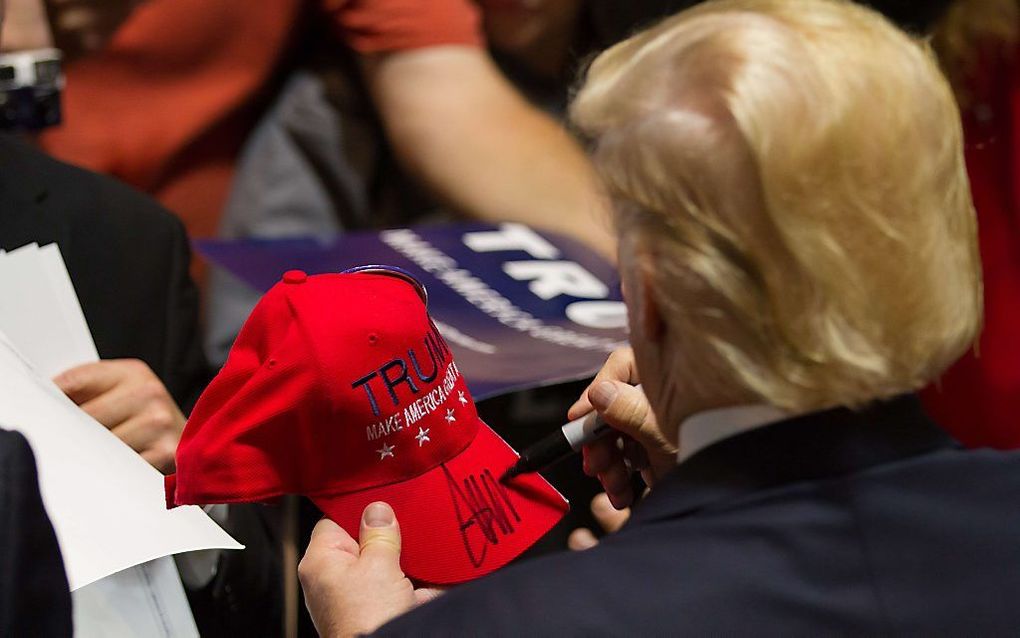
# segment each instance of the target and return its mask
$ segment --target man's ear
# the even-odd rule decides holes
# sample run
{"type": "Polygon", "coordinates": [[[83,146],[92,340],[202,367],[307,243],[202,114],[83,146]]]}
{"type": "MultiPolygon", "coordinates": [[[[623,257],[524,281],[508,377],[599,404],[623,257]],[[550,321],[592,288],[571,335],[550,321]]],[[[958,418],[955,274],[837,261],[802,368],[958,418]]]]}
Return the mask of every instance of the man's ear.
{"type": "Polygon", "coordinates": [[[639,319],[642,330],[648,339],[655,343],[660,343],[665,339],[666,327],[661,311],[661,306],[657,296],[657,291],[654,285],[655,259],[649,250],[643,249],[637,256],[637,263],[638,271],[636,280],[640,290],[638,296],[639,310],[639,319]]]}

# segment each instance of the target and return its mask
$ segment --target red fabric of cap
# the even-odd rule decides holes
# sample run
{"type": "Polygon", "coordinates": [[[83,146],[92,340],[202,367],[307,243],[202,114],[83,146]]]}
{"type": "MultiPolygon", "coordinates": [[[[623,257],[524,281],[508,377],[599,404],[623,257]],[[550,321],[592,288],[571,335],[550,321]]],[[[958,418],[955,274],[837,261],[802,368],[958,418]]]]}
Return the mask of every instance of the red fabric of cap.
{"type": "Polygon", "coordinates": [[[480,418],[449,349],[428,316],[422,297],[404,278],[365,273],[309,276],[293,271],[264,296],[243,327],[225,365],[201,397],[188,422],[177,451],[177,474],[167,478],[168,505],[269,501],[285,494],[304,494],[356,538],[364,506],[379,499],[393,505],[403,538],[402,566],[410,577],[435,584],[453,584],[486,574],[512,560],[552,527],[567,509],[566,501],[539,475],[522,476],[503,486],[497,479],[518,457],[480,418]]]}
{"type": "Polygon", "coordinates": [[[438,584],[452,584],[467,581],[504,566],[524,551],[559,520],[566,508],[564,499],[537,474],[519,476],[506,485],[499,482],[500,475],[518,459],[518,455],[494,432],[484,425],[478,429],[475,441],[459,455],[431,470],[404,483],[335,496],[311,497],[324,513],[346,530],[359,530],[361,514],[368,503],[384,500],[393,507],[402,532],[402,569],[417,580],[438,584]]]}

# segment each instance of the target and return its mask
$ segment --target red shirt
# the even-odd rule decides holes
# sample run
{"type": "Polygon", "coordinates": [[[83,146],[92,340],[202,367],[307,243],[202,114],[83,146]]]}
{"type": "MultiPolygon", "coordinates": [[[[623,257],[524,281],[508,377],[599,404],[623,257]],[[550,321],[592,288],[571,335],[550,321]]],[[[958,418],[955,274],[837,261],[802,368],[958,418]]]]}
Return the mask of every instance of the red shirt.
{"type": "Polygon", "coordinates": [[[1012,60],[1000,59],[984,66],[973,86],[973,106],[964,112],[965,153],[977,217],[984,283],[984,328],[976,350],[967,354],[948,371],[938,383],[922,394],[925,404],[934,417],[964,444],[973,447],[989,446],[1004,449],[1020,448],[1020,73],[1019,52],[1012,60]]]}
{"type": "MultiPolygon", "coordinates": [[[[68,65],[63,125],[41,135],[40,144],[48,153],[69,162],[117,177],[153,195],[181,217],[192,237],[214,235],[232,175],[235,159],[258,114],[258,100],[291,43],[305,7],[301,0],[149,0],[136,9],[101,52],[68,65]]],[[[447,44],[482,45],[477,10],[469,0],[322,0],[320,9],[334,22],[344,41],[357,51],[367,53],[447,44]]]]}

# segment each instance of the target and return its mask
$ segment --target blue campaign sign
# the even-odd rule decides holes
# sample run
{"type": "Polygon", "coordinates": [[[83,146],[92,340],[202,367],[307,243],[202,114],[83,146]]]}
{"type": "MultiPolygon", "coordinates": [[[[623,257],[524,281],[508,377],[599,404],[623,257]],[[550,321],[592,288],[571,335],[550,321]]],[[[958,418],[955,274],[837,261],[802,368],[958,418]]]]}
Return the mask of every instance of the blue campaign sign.
{"type": "Polygon", "coordinates": [[[326,241],[315,239],[248,240],[204,240],[195,242],[199,253],[264,293],[289,269],[301,269],[311,274],[341,271],[358,265],[379,264],[401,267],[418,277],[428,290],[430,313],[449,344],[476,400],[512,391],[583,378],[596,372],[611,351],[626,343],[625,312],[614,267],[582,245],[565,237],[540,232],[518,224],[456,224],[346,234],[326,241]]]}

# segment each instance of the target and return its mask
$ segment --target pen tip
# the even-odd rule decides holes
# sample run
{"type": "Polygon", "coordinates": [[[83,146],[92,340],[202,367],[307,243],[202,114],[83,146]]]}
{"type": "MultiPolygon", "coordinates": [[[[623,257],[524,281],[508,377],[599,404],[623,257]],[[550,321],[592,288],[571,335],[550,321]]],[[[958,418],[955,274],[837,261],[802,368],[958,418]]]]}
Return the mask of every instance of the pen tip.
{"type": "Polygon", "coordinates": [[[511,467],[504,472],[500,478],[500,483],[506,483],[520,474],[520,472],[516,465],[511,467]]]}

